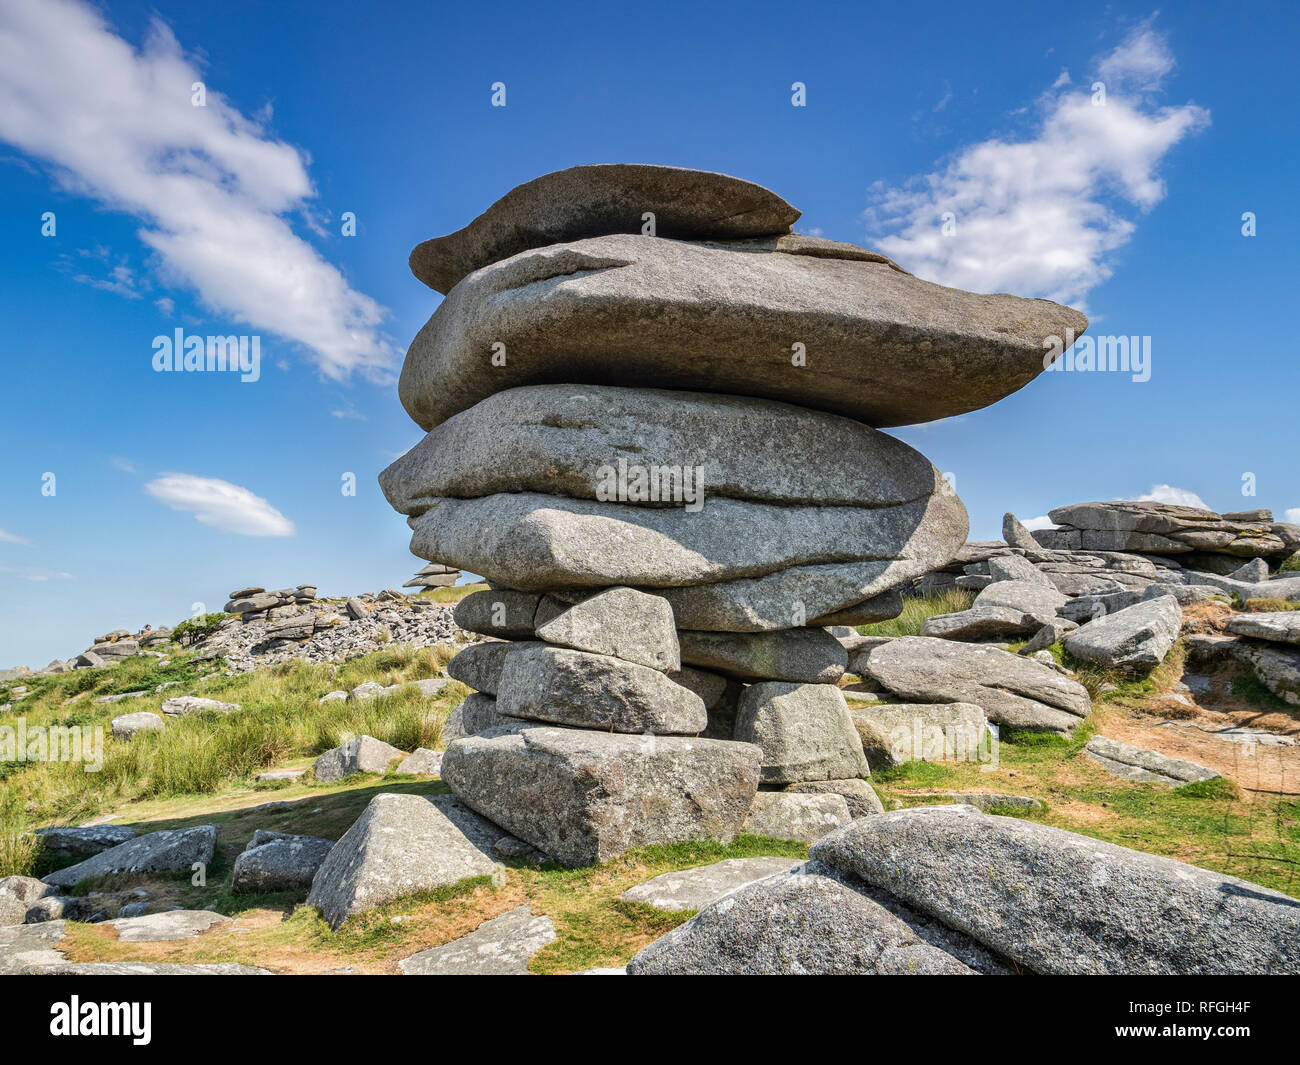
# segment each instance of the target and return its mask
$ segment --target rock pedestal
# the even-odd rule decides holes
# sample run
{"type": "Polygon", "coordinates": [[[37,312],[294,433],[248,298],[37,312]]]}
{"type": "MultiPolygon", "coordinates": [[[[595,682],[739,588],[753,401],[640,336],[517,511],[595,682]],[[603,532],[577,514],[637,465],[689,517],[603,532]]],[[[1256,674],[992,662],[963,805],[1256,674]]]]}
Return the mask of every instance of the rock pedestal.
{"type": "Polygon", "coordinates": [[[403,405],[428,435],[379,477],[387,498],[412,526],[412,552],[433,562],[426,577],[464,568],[491,585],[456,605],[456,624],[490,639],[461,651],[447,671],[478,691],[449,719],[442,777],[466,806],[569,865],[603,861],[632,846],[758,831],[808,839],[852,816],[879,810],[858,730],[838,687],[849,653],[824,627],[887,620],[902,610],[898,587],[948,564],[964,543],[968,517],[950,485],[922,455],[877,427],[921,422],[979,408],[1017,390],[1042,371],[1043,339],[1087,327],[1082,314],[1047,301],[957,292],[918,279],[869,249],[790,233],[797,212],[769,190],[735,178],[662,166],[579,167],[520,186],[459,233],[422,243],[410,260],[418,277],[448,295],[409,349],[399,388],[403,405]],[[659,236],[642,229],[653,215],[659,236]]]}

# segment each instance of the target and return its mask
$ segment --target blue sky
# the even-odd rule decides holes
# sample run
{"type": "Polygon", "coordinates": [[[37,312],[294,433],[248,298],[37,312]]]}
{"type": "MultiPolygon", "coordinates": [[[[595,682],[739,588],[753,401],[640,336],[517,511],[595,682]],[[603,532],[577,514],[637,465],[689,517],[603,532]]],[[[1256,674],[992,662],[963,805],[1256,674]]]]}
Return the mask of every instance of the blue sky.
{"type": "Polygon", "coordinates": [[[328,595],[399,585],[415,569],[405,525],[379,494],[375,474],[420,437],[398,403],[394,378],[407,344],[441,299],[408,274],[406,256],[417,241],[459,228],[518,182],[578,163],[643,160],[728,172],[769,186],[804,212],[796,230],[884,249],[921,276],[974,289],[1051,296],[1086,308],[1095,334],[1150,337],[1151,379],[1119,373],[1050,373],[991,409],[898,433],[953,476],[978,538],[996,538],[1004,509],[1030,519],[1066,503],[1098,498],[1198,498],[1214,509],[1300,510],[1293,413],[1300,376],[1282,321],[1297,275],[1295,53],[1300,37],[1294,4],[1192,5],[1157,13],[1149,5],[886,4],[426,5],[127,3],[0,0],[0,279],[6,400],[0,426],[0,667],[71,655],[108,629],[177,622],[198,602],[217,610],[236,586],[316,583],[328,595]],[[188,333],[261,336],[261,378],[153,371],[154,338],[180,327],[188,333]],[[505,82],[507,107],[491,107],[491,85],[505,82]],[[806,107],[791,106],[792,83],[806,84],[806,107]],[[341,235],[344,211],[356,214],[356,236],[341,235]],[[193,107],[193,82],[204,83],[206,107],[193,107]],[[1256,236],[1243,236],[1243,213],[1255,214],[1256,236]],[[356,495],[341,492],[344,474],[355,473],[356,495]]]}

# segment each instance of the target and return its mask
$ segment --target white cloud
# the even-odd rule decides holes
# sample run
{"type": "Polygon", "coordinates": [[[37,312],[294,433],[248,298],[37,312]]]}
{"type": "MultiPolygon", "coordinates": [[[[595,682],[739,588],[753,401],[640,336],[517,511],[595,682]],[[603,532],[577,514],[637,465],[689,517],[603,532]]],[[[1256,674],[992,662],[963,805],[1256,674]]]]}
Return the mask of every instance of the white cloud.
{"type": "Polygon", "coordinates": [[[72,575],[66,572],[49,570],[36,567],[24,566],[6,566],[0,565],[0,573],[12,574],[18,578],[34,582],[43,582],[53,580],[71,579],[72,575]]]}
{"type": "MultiPolygon", "coordinates": [[[[356,370],[381,380],[390,375],[394,352],[380,328],[386,309],[356,289],[282,218],[291,211],[303,212],[314,194],[302,151],[270,137],[260,123],[246,117],[210,86],[204,108],[191,105],[191,85],[205,79],[165,24],[155,18],[141,50],[115,34],[96,10],[74,0],[7,0],[0,8],[0,138],[53,165],[64,187],[143,220],[140,239],[158,255],[164,280],[193,288],[212,311],[305,345],[327,377],[341,378],[356,370]]],[[[134,278],[121,276],[96,284],[129,294],[135,291],[134,278]]]]}
{"type": "Polygon", "coordinates": [[[1167,192],[1158,168],[1173,145],[1209,124],[1209,112],[1192,104],[1159,108],[1146,95],[1174,65],[1164,39],[1148,25],[1135,30],[1118,48],[1095,62],[1096,78],[1088,77],[1076,90],[1065,71],[1038,101],[1040,116],[1036,129],[1024,139],[994,137],[960,150],[940,169],[893,188],[876,183],[866,215],[874,246],[921,276],[946,285],[986,292],[1005,291],[1081,305],[1089,291],[1112,275],[1108,255],[1129,241],[1136,225],[1123,211],[1149,212],[1167,192]],[[1106,82],[1105,105],[1094,106],[1091,87],[1094,79],[1106,82]],[[951,212],[956,230],[944,233],[943,216],[951,212]]]}
{"type": "Polygon", "coordinates": [[[31,546],[32,541],[28,539],[10,532],[4,528],[0,528],[0,542],[31,546]]]}
{"type": "Polygon", "coordinates": [[[1041,515],[1021,522],[1029,531],[1056,528],[1056,524],[1046,515],[1041,515]]]}
{"type": "Polygon", "coordinates": [[[1296,508],[1289,508],[1284,513],[1284,521],[1288,523],[1300,524],[1300,507],[1296,508]]]}
{"type": "Polygon", "coordinates": [[[177,473],[169,473],[147,483],[144,489],[155,498],[178,511],[192,512],[200,523],[228,532],[250,536],[281,537],[293,536],[295,529],[293,523],[265,500],[245,488],[220,479],[177,473]]]}
{"type": "Polygon", "coordinates": [[[110,459],[111,464],[117,469],[122,472],[135,474],[138,470],[132,461],[122,456],[112,456],[110,459]]]}
{"type": "Polygon", "coordinates": [[[1138,496],[1135,501],[1150,501],[1191,507],[1207,510],[1212,510],[1195,492],[1165,484],[1155,484],[1148,494],[1138,496]]]}

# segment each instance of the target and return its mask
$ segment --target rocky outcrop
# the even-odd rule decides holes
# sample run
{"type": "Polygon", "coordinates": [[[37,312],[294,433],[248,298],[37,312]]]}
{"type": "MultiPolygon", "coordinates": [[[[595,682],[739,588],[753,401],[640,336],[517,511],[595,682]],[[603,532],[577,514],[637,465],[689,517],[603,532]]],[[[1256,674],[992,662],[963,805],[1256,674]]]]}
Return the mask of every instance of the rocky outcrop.
{"type": "MultiPolygon", "coordinates": [[[[490,585],[455,606],[459,628],[501,641],[464,650],[448,671],[477,690],[444,724],[443,780],[469,805],[538,849],[569,864],[604,860],[637,843],[730,838],[741,827],[811,839],[839,817],[879,811],[859,737],[837,684],[855,653],[823,629],[897,617],[909,582],[950,563],[967,533],[967,513],[948,482],[921,454],[877,430],[984,407],[1040,374],[1044,338],[1087,325],[1081,314],[1047,301],[959,292],[922,281],[870,250],[785,232],[785,207],[768,192],[724,176],[651,167],[595,167],[552,174],[513,191],[462,232],[421,244],[411,260],[418,274],[448,294],[409,349],[398,390],[407,411],[429,434],[380,476],[387,499],[409,519],[415,555],[481,575],[490,585]],[[769,232],[723,233],[716,227],[751,226],[750,208],[723,221],[703,204],[756,197],[769,232]],[[638,230],[632,207],[656,214],[658,240],[638,230]]],[[[992,564],[1033,590],[1016,614],[1029,636],[1054,619],[1059,593],[1032,567],[1014,560],[992,564]]],[[[1019,660],[1051,674],[1060,700],[1075,695],[1053,669],[1019,660]]]]}
{"type": "Polygon", "coordinates": [[[1222,515],[1198,508],[1157,502],[1116,501],[1107,503],[1084,503],[1051,509],[1049,516],[1060,528],[1053,530],[1041,530],[1033,534],[1037,542],[1047,547],[1075,550],[1131,551],[1163,555],[1177,555],[1194,552],[1245,557],[1275,557],[1291,553],[1288,542],[1295,537],[1287,530],[1276,528],[1269,511],[1240,516],[1222,515]]]}

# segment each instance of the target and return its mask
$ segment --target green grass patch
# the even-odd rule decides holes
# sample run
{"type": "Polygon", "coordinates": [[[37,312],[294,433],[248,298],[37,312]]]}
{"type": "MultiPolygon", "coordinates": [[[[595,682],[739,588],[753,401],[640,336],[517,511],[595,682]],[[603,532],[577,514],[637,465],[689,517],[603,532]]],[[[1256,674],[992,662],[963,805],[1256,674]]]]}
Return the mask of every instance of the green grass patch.
{"type": "Polygon", "coordinates": [[[919,635],[924,622],[932,616],[959,612],[970,608],[975,598],[975,593],[965,589],[952,589],[930,596],[905,596],[901,614],[896,618],[882,622],[858,626],[857,631],[864,635],[897,637],[895,636],[919,635]]]}

